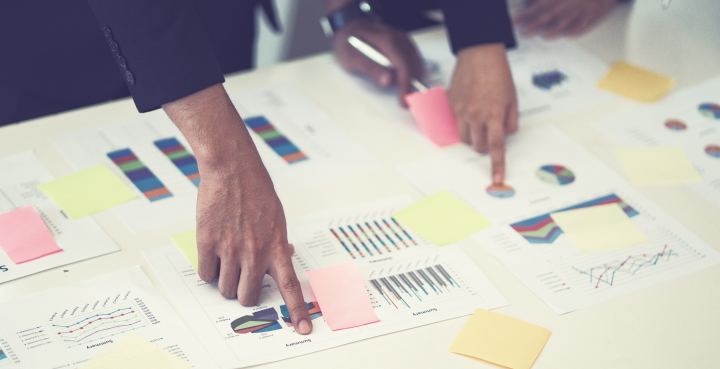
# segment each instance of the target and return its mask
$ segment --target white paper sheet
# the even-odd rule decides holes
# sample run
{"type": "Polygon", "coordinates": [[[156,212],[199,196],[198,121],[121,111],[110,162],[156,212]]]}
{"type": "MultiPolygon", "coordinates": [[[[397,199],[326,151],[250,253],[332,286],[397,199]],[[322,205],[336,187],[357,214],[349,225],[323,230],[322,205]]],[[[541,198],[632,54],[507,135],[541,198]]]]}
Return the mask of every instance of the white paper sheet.
{"type": "MultiPolygon", "coordinates": [[[[618,99],[610,93],[597,89],[595,85],[609,69],[608,65],[588,53],[571,41],[563,39],[550,41],[537,37],[528,37],[517,35],[518,48],[508,51],[507,55],[519,101],[520,124],[528,124],[545,120],[618,99]],[[565,79],[553,81],[552,73],[557,71],[556,77],[562,75],[565,79]],[[538,76],[538,81],[533,83],[533,76],[538,76]],[[546,75],[546,80],[541,79],[541,75],[546,75]]],[[[449,88],[455,65],[455,57],[451,52],[448,42],[444,40],[419,42],[417,46],[426,63],[426,76],[423,81],[429,86],[444,86],[449,88]]],[[[421,135],[409,111],[401,107],[398,102],[397,88],[379,88],[373,82],[366,79],[351,77],[338,67],[338,73],[348,78],[364,92],[366,97],[392,118],[421,135]]]]}
{"type": "MultiPolygon", "coordinates": [[[[103,163],[110,168],[138,194],[138,199],[112,209],[132,233],[140,233],[168,226],[180,222],[195,219],[197,187],[153,142],[174,137],[191,153],[191,148],[181,133],[161,110],[121,121],[114,122],[51,137],[51,142],[77,170],[103,163]],[[106,154],[122,149],[130,149],[173,195],[151,202],[106,154]]],[[[242,117],[247,118],[263,115],[288,139],[306,155],[308,159],[290,164],[284,160],[254,132],[250,133],[279,193],[299,190],[380,167],[381,163],[307,97],[289,84],[281,84],[232,94],[233,101],[242,117]]]]}
{"type": "Polygon", "coordinates": [[[210,285],[203,282],[180,252],[173,246],[147,250],[145,256],[195,332],[216,361],[224,368],[244,367],[283,359],[317,351],[376,336],[470,314],[478,307],[491,310],[509,304],[483,274],[456,245],[440,248],[429,243],[410,230],[400,228],[392,222],[391,213],[413,202],[411,197],[401,197],[365,205],[326,212],[289,222],[289,241],[295,245],[294,265],[307,303],[316,302],[304,271],[352,260],[357,262],[380,322],[360,327],[332,332],[320,316],[315,316],[313,333],[308,336],[300,336],[282,320],[282,299],[273,280],[266,276],[260,301],[257,307],[243,307],[234,299],[227,300],[220,296],[215,283],[210,285]],[[269,309],[278,316],[277,324],[267,330],[250,333],[236,333],[232,326],[233,320],[269,309]]]}
{"type": "MultiPolygon", "coordinates": [[[[632,147],[643,146],[681,146],[705,182],[686,185],[720,208],[720,119],[703,115],[700,106],[706,103],[713,103],[720,109],[720,76],[709,81],[677,92],[654,104],[640,106],[632,110],[599,121],[593,124],[594,128],[605,134],[619,145],[632,147]],[[708,147],[717,147],[713,150],[708,147]]],[[[708,115],[712,114],[707,109],[703,109],[708,115]]]]}
{"type": "Polygon", "coordinates": [[[616,297],[720,262],[720,254],[666,214],[589,153],[554,127],[524,130],[511,138],[507,147],[507,184],[515,188],[515,195],[508,198],[491,197],[484,189],[489,183],[489,158],[460,145],[442,155],[401,166],[397,169],[426,194],[441,190],[449,190],[496,224],[472,237],[497,258],[559,315],[616,297]],[[622,249],[583,255],[551,220],[549,213],[570,208],[622,201],[624,210],[649,239],[650,243],[622,249]],[[537,176],[538,169],[548,164],[559,165],[569,170],[561,179],[565,184],[552,184],[542,180],[547,173],[537,176]]]}
{"type": "Polygon", "coordinates": [[[4,361],[8,363],[10,368],[77,368],[100,353],[128,332],[133,332],[184,360],[193,363],[195,368],[216,368],[217,366],[141,270],[139,265],[81,282],[41,292],[21,298],[0,303],[0,347],[7,357],[4,361]]]}
{"type": "Polygon", "coordinates": [[[30,150],[0,159],[0,214],[28,205],[33,205],[47,226],[58,245],[63,251],[18,265],[14,264],[0,247],[0,283],[2,283],[56,267],[114,252],[120,250],[91,217],[75,220],[69,217],[40,191],[35,186],[56,179],[30,150]]]}

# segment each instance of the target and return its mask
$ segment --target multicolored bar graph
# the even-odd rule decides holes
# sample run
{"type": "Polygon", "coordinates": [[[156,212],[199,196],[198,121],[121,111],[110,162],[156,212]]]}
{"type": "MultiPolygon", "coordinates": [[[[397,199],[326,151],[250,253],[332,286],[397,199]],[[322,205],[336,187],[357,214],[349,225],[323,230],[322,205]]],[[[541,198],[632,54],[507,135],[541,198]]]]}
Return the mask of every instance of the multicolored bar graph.
{"type": "Polygon", "coordinates": [[[363,222],[364,225],[356,221],[354,225],[350,224],[329,229],[330,231],[352,258],[381,255],[391,252],[393,249],[397,251],[403,248],[409,248],[411,244],[418,245],[416,241],[410,235],[394,218],[390,217],[390,221],[383,219],[363,222]]]}
{"type": "Polygon", "coordinates": [[[164,153],[179,170],[198,188],[201,181],[196,158],[175,138],[168,138],[165,139],[154,141],[155,146],[164,153]]]}
{"type": "MultiPolygon", "coordinates": [[[[563,232],[556,224],[549,213],[538,216],[509,225],[531,244],[552,244],[563,232]]],[[[608,195],[569,207],[557,210],[556,212],[608,204],[617,203],[629,217],[633,217],[639,214],[636,210],[626,203],[615,194],[608,195]]]]}
{"type": "Polygon", "coordinates": [[[459,289],[459,285],[441,264],[395,275],[370,280],[370,282],[387,303],[398,309],[403,306],[410,308],[411,303],[422,302],[424,298],[446,294],[459,289]]]}
{"type": "Polygon", "coordinates": [[[174,196],[165,186],[138,158],[129,148],[106,153],[107,155],[123,172],[144,195],[152,202],[174,196]]]}
{"type": "Polygon", "coordinates": [[[245,124],[261,137],[265,142],[270,147],[289,164],[293,164],[301,161],[308,160],[308,157],[294,144],[276,128],[263,116],[255,116],[257,117],[244,118],[245,124]]]}

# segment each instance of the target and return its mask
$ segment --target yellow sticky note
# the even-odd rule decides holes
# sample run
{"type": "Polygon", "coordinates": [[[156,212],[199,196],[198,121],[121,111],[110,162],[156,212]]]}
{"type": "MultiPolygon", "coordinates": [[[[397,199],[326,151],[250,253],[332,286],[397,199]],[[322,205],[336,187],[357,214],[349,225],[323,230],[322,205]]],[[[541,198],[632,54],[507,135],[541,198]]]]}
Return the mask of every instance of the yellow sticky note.
{"type": "Polygon", "coordinates": [[[470,356],[513,369],[526,369],[531,367],[549,339],[552,333],[547,329],[509,317],[505,315],[481,309],[476,309],[451,346],[449,352],[470,356]]]}
{"type": "Polygon", "coordinates": [[[107,209],[137,198],[136,194],[122,182],[119,178],[103,165],[98,165],[38,186],[41,191],[65,211],[72,219],[78,219],[107,209]]]}
{"type": "Polygon", "coordinates": [[[192,230],[172,235],[170,237],[175,244],[180,250],[196,271],[198,270],[198,256],[196,236],[196,230],[194,229],[192,230]]]}
{"type": "Polygon", "coordinates": [[[125,369],[129,368],[138,369],[188,369],[194,367],[191,363],[181,359],[132,332],[130,332],[92,359],[80,367],[80,369],[125,369]]]}
{"type": "Polygon", "coordinates": [[[621,61],[617,61],[610,70],[597,85],[597,87],[621,95],[625,97],[643,102],[651,102],[656,100],[661,97],[671,89],[675,83],[674,79],[662,75],[621,61]]]}
{"type": "Polygon", "coordinates": [[[440,191],[412,205],[393,214],[395,219],[413,230],[429,241],[441,247],[461,240],[491,225],[488,220],[453,195],[446,191],[440,191]]]}
{"type": "Polygon", "coordinates": [[[686,183],[699,183],[703,181],[702,177],[698,173],[681,147],[672,147],[652,147],[616,149],[615,152],[625,170],[633,184],[638,185],[666,185],[686,183]]]}
{"type": "Polygon", "coordinates": [[[551,214],[553,221],[571,240],[580,251],[585,254],[648,243],[648,239],[622,209],[618,204],[614,203],[564,211],[551,214]]]}

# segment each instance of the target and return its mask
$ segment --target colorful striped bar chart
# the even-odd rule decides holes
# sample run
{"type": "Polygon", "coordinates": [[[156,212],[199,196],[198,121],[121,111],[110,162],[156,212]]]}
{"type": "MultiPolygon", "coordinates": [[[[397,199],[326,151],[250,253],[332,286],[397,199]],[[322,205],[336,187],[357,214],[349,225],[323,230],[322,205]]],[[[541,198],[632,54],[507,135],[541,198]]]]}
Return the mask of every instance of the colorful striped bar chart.
{"type": "Polygon", "coordinates": [[[442,265],[438,264],[432,267],[428,267],[394,275],[370,280],[370,282],[375,289],[384,299],[388,304],[398,309],[402,307],[410,308],[411,305],[429,298],[446,294],[459,290],[460,286],[452,277],[442,265]]]}
{"type": "MultiPolygon", "coordinates": [[[[556,224],[549,213],[518,222],[509,225],[531,244],[552,244],[563,232],[556,224]]],[[[581,203],[573,206],[558,210],[557,212],[562,211],[608,204],[617,203],[630,218],[639,215],[639,213],[615,194],[605,196],[581,203]]]]}
{"type": "Polygon", "coordinates": [[[330,231],[343,248],[353,259],[379,255],[408,248],[412,245],[417,245],[416,241],[394,218],[390,217],[390,222],[386,219],[382,219],[370,221],[358,222],[354,224],[349,224],[330,229],[330,231]]]}
{"type": "Polygon", "coordinates": [[[308,157],[294,144],[276,128],[263,116],[255,116],[257,117],[244,118],[244,123],[264,140],[266,144],[289,164],[297,163],[308,159],[308,157]]]}
{"type": "Polygon", "coordinates": [[[173,196],[172,194],[158,178],[144,165],[132,151],[128,148],[107,153],[107,155],[123,172],[130,181],[152,202],[173,196]]]}
{"type": "Polygon", "coordinates": [[[196,158],[175,138],[168,138],[165,139],[154,141],[155,146],[164,153],[179,170],[198,188],[201,181],[196,158]]]}

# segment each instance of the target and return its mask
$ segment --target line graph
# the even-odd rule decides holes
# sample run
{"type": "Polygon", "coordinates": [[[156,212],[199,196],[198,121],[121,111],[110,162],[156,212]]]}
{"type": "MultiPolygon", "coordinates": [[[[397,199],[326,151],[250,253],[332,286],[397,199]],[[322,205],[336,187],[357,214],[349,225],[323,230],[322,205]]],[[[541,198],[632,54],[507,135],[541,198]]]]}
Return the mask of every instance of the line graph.
{"type": "Polygon", "coordinates": [[[49,328],[51,331],[50,336],[57,342],[65,344],[80,345],[137,329],[148,326],[140,310],[132,304],[126,304],[119,307],[113,307],[91,313],[83,314],[53,323],[49,328]]]}
{"type": "Polygon", "coordinates": [[[653,254],[647,254],[631,255],[621,261],[605,264],[587,269],[580,269],[573,266],[572,268],[578,272],[588,277],[591,284],[594,284],[594,288],[599,288],[601,284],[608,286],[613,286],[615,282],[616,276],[625,275],[634,275],[643,268],[647,268],[656,265],[660,262],[669,262],[672,256],[679,257],[678,253],[669,248],[666,244],[661,252],[653,254]]]}

